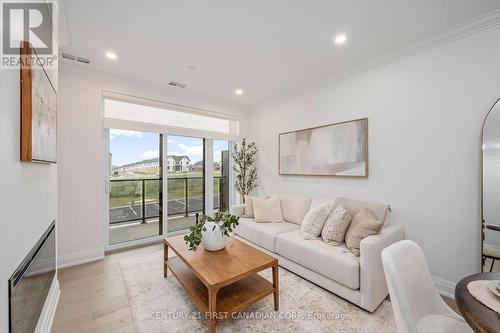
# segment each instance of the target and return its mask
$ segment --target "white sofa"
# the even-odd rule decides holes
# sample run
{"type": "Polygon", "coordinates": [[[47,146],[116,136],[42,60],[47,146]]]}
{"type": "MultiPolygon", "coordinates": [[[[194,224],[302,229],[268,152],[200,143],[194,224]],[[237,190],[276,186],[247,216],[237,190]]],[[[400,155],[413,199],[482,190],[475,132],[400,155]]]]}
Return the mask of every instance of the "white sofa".
{"type": "Polygon", "coordinates": [[[280,195],[281,207],[285,222],[279,223],[256,223],[252,217],[245,217],[245,205],[240,205],[232,207],[232,213],[240,217],[240,224],[234,231],[236,237],[259,248],[277,258],[281,266],[353,303],[368,311],[373,312],[388,295],[388,291],[381,259],[381,253],[384,248],[404,238],[404,228],[399,225],[391,225],[388,220],[390,211],[388,205],[361,202],[343,198],[332,200],[319,199],[290,195],[280,195]],[[355,256],[343,245],[334,247],[326,244],[320,238],[313,240],[304,240],[301,235],[300,226],[305,215],[310,208],[323,204],[327,204],[333,209],[340,203],[347,209],[353,218],[362,207],[368,207],[377,219],[385,222],[382,231],[377,235],[370,236],[362,240],[360,247],[360,257],[355,256]]]}

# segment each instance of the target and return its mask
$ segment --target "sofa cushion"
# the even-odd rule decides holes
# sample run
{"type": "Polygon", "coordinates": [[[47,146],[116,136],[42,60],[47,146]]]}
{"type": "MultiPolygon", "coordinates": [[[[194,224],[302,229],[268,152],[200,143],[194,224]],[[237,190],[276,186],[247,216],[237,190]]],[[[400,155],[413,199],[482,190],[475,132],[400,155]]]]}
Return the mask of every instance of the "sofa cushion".
{"type": "MultiPolygon", "coordinates": [[[[250,196],[246,195],[245,198],[244,208],[244,212],[243,216],[246,217],[250,218],[254,218],[254,212],[253,203],[253,199],[258,197],[252,196],[250,196]]],[[[268,196],[263,196],[262,198],[266,199],[270,198],[268,196]]]]}
{"type": "Polygon", "coordinates": [[[292,223],[283,222],[279,223],[256,223],[254,219],[241,217],[239,220],[239,225],[234,230],[235,234],[247,240],[272,252],[276,252],[276,236],[280,234],[300,229],[300,227],[292,223]]]}
{"type": "Polygon", "coordinates": [[[333,210],[335,205],[335,201],[334,199],[320,198],[312,198],[310,208],[311,209],[315,207],[321,206],[324,205],[328,205],[328,206],[332,212],[333,210]]]}
{"type": "Polygon", "coordinates": [[[327,219],[321,232],[321,236],[323,241],[328,244],[333,245],[339,245],[343,243],[345,238],[345,234],[351,222],[352,218],[349,212],[340,204],[332,213],[327,219]]]}
{"type": "Polygon", "coordinates": [[[371,235],[376,235],[382,230],[383,222],[376,219],[369,209],[365,207],[354,217],[345,235],[345,242],[347,247],[354,255],[359,256],[360,254],[360,244],[363,239],[371,235]]]}
{"type": "Polygon", "coordinates": [[[253,198],[254,216],[256,222],[283,222],[283,217],[282,215],[280,199],[278,195],[274,195],[274,196],[268,199],[258,198],[253,198]]]}
{"type": "Polygon", "coordinates": [[[253,218],[254,216],[253,199],[255,198],[252,196],[245,196],[245,202],[244,204],[245,208],[244,217],[253,218]]]}
{"type": "Polygon", "coordinates": [[[365,207],[369,209],[377,220],[384,222],[387,216],[389,206],[385,204],[381,204],[373,203],[358,201],[346,198],[340,197],[335,200],[335,208],[340,205],[347,209],[353,218],[365,207]]]}
{"type": "Polygon", "coordinates": [[[326,205],[318,206],[311,209],[309,211],[305,216],[302,224],[301,229],[302,235],[304,239],[312,239],[320,236],[325,222],[330,215],[331,211],[327,204],[326,205]]]}
{"type": "Polygon", "coordinates": [[[310,209],[311,199],[306,197],[294,195],[280,195],[281,202],[281,206],[283,217],[285,221],[290,222],[301,225],[304,217],[310,209]]]}
{"type": "Polygon", "coordinates": [[[285,233],[277,236],[276,245],[276,253],[286,258],[315,272],[340,283],[352,289],[359,289],[360,262],[359,258],[355,256],[343,246],[331,246],[326,244],[319,239],[309,240],[303,240],[300,230],[285,233]]]}

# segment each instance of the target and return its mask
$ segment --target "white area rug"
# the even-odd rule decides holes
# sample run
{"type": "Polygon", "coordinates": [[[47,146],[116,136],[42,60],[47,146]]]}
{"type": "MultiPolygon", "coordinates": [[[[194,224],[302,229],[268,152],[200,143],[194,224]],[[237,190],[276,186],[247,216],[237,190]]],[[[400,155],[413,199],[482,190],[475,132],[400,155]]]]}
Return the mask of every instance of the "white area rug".
{"type": "MultiPolygon", "coordinates": [[[[218,332],[396,332],[390,301],[385,300],[373,314],[367,312],[302,278],[280,267],[280,311],[275,312],[273,308],[273,296],[269,296],[249,307],[241,316],[248,316],[244,318],[229,318],[218,323],[218,332]]],[[[137,333],[182,332],[208,332],[208,321],[203,318],[187,294],[170,271],[167,278],[163,278],[163,252],[159,251],[145,256],[120,259],[120,264],[137,333]]],[[[260,274],[271,281],[271,269],[260,274]]]]}

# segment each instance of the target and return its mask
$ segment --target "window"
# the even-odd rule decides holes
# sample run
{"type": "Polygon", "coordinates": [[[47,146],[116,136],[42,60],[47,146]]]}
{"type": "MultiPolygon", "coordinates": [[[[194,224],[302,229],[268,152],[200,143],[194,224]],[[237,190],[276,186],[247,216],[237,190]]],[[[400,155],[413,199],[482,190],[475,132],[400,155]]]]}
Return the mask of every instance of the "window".
{"type": "Polygon", "coordinates": [[[239,129],[238,120],[232,116],[175,105],[170,110],[167,103],[148,101],[130,103],[118,98],[104,97],[104,127],[109,129],[109,192],[108,196],[109,208],[109,224],[105,226],[109,231],[109,244],[111,249],[126,246],[125,242],[136,241],[132,244],[139,244],[142,239],[186,231],[196,221],[198,214],[220,210],[225,211],[229,209],[230,177],[229,156],[230,140],[237,137],[239,129]],[[163,222],[162,215],[167,216],[163,222]]]}
{"type": "Polygon", "coordinates": [[[192,112],[188,112],[178,111],[157,107],[148,106],[126,102],[119,101],[111,99],[105,99],[105,105],[104,112],[106,120],[118,120],[130,122],[136,122],[166,126],[178,128],[189,129],[205,132],[218,133],[221,135],[238,135],[238,122],[234,120],[203,115],[192,112]]]}
{"type": "Polygon", "coordinates": [[[162,231],[162,175],[161,166],[162,134],[110,129],[110,150],[109,159],[110,166],[109,217],[109,243],[113,244],[161,235],[162,231]]]}
{"type": "Polygon", "coordinates": [[[204,178],[204,139],[200,138],[168,135],[167,140],[167,158],[170,162],[168,172],[167,183],[168,217],[167,226],[168,232],[173,232],[187,229],[195,223],[197,214],[204,213],[205,193],[204,178]]]}

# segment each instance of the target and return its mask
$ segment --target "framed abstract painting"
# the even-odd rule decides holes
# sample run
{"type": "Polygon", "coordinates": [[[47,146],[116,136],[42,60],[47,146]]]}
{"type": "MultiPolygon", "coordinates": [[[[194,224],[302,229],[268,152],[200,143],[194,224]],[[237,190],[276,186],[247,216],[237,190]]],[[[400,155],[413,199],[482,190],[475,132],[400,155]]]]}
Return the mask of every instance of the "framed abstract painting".
{"type": "Polygon", "coordinates": [[[21,74],[20,72],[21,83],[21,161],[26,162],[53,163],[57,163],[57,94],[51,81],[45,70],[42,66],[32,64],[38,60],[36,52],[28,42],[21,42],[21,74]]]}
{"type": "Polygon", "coordinates": [[[300,175],[368,178],[368,118],[354,120],[294,131],[279,134],[279,158],[278,167],[280,175],[300,175]]]}

